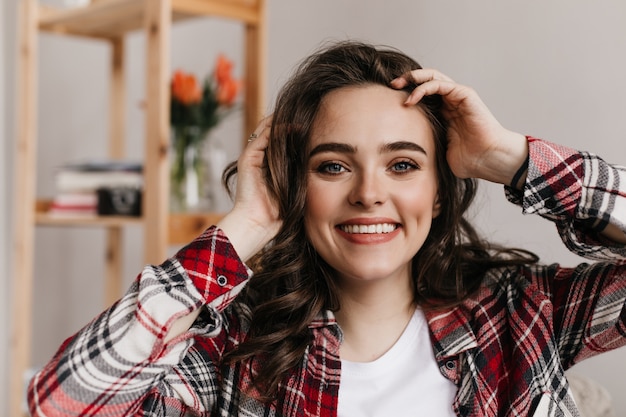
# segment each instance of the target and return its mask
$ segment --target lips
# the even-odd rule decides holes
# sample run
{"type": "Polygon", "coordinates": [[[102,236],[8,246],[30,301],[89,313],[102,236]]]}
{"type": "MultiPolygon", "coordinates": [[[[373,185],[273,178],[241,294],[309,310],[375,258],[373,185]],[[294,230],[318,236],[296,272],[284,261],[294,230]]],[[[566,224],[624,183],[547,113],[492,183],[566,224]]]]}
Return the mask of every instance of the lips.
{"type": "Polygon", "coordinates": [[[360,218],[352,218],[341,223],[336,226],[337,233],[348,241],[355,244],[363,244],[368,245],[385,243],[393,240],[400,233],[402,226],[393,219],[386,217],[367,218],[364,217],[360,218]]]}

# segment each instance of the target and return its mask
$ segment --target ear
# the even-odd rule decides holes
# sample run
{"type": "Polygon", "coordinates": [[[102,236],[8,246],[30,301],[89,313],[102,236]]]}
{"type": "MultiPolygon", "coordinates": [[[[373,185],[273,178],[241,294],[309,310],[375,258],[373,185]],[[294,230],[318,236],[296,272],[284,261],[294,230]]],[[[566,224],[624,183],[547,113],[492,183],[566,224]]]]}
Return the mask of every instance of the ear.
{"type": "Polygon", "coordinates": [[[437,217],[438,217],[441,212],[441,204],[440,200],[439,193],[437,193],[436,197],[433,203],[433,213],[432,217],[433,219],[437,217]]]}

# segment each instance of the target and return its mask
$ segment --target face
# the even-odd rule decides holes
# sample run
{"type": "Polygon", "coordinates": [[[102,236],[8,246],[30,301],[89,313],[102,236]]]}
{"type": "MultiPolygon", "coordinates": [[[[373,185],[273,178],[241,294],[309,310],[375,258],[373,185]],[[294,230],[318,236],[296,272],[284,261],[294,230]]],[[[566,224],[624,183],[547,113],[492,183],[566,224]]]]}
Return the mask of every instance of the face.
{"type": "Polygon", "coordinates": [[[378,85],[337,89],[325,97],[314,125],[308,147],[309,157],[308,162],[305,228],[312,245],[324,260],[337,271],[338,279],[360,282],[387,279],[410,280],[410,260],[419,251],[429,232],[433,218],[438,214],[435,150],[433,135],[427,118],[417,106],[403,106],[407,93],[378,85]]]}

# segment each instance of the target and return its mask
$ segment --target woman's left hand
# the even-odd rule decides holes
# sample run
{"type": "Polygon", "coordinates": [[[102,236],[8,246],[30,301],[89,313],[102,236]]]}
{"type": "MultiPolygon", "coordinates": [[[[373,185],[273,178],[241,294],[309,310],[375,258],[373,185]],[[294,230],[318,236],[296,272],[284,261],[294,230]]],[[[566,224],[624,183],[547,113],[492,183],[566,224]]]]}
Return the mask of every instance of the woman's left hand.
{"type": "Polygon", "coordinates": [[[440,95],[444,103],[443,114],[448,123],[448,145],[447,160],[454,174],[461,178],[480,178],[508,185],[517,171],[524,162],[528,153],[526,137],[504,128],[493,115],[472,88],[457,83],[443,74],[433,69],[419,69],[406,74],[392,81],[391,86],[397,89],[404,88],[410,80],[418,85],[407,98],[405,105],[416,105],[424,96],[440,95]]]}

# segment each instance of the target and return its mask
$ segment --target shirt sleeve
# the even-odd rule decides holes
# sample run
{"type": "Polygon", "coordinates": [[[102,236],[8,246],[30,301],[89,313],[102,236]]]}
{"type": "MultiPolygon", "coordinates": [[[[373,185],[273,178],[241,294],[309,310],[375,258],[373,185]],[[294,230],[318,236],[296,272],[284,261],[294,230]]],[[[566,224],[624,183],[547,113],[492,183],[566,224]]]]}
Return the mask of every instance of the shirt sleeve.
{"type": "Polygon", "coordinates": [[[512,202],[521,206],[524,214],[537,214],[550,220],[555,223],[561,238],[569,250],[588,259],[603,260],[617,260],[626,258],[626,245],[616,243],[604,238],[600,233],[610,223],[626,233],[626,167],[611,165],[598,156],[587,152],[581,152],[543,140],[528,137],[529,150],[528,173],[523,190],[519,191],[509,187],[505,187],[507,198],[512,202]]]}
{"type": "Polygon", "coordinates": [[[33,416],[102,415],[115,416],[136,414],[147,396],[178,365],[194,342],[194,336],[201,331],[204,336],[218,335],[223,325],[220,313],[244,287],[252,273],[240,259],[224,234],[214,226],[162,264],[146,266],[123,298],[62,344],[52,360],[31,380],[28,392],[29,407],[33,416]],[[206,305],[210,314],[203,314],[203,327],[194,326],[186,333],[165,344],[164,339],[175,320],[206,305]]]}
{"type": "Polygon", "coordinates": [[[535,265],[524,269],[528,279],[542,293],[550,299],[550,310],[551,322],[563,365],[567,368],[585,358],[626,345],[626,245],[614,242],[602,236],[600,232],[610,223],[626,233],[626,168],[609,164],[596,155],[577,151],[539,139],[529,138],[529,152],[528,175],[522,192],[505,186],[508,199],[521,206],[524,213],[537,214],[554,222],[565,245],[576,254],[599,262],[584,263],[572,268],[567,268],[556,264],[548,266],[535,265]]]}

